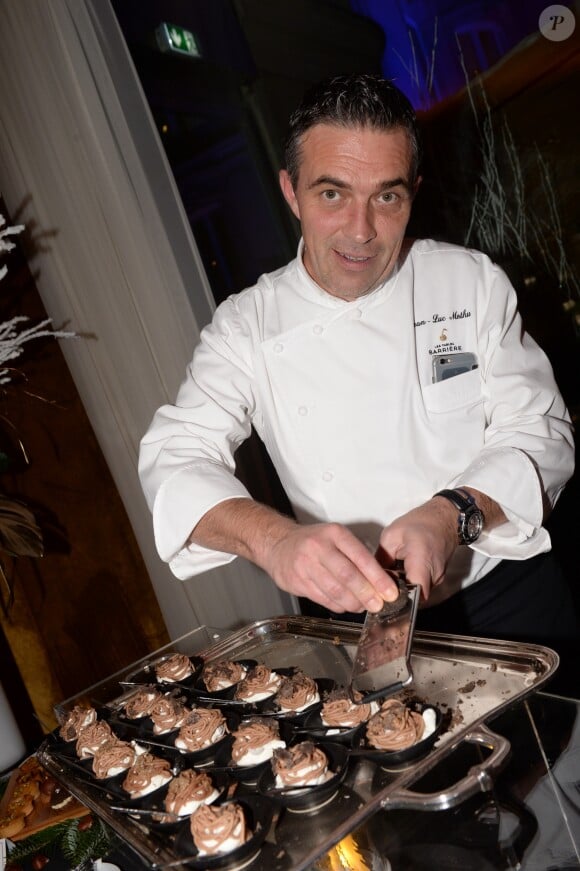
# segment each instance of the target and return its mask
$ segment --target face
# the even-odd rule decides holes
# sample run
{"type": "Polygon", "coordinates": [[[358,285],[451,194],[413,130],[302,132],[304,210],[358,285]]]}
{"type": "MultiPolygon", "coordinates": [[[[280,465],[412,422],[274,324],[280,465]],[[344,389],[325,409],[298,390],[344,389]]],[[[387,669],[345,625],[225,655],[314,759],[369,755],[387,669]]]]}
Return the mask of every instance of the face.
{"type": "Polygon", "coordinates": [[[399,128],[389,131],[381,131],[368,128],[345,128],[328,124],[317,124],[303,136],[298,182],[295,190],[286,171],[279,173],[282,191],[294,214],[300,220],[304,242],[304,265],[311,277],[329,294],[350,301],[369,293],[387,278],[396,264],[410,215],[412,200],[419,183],[411,184],[412,149],[406,132],[399,128]]]}

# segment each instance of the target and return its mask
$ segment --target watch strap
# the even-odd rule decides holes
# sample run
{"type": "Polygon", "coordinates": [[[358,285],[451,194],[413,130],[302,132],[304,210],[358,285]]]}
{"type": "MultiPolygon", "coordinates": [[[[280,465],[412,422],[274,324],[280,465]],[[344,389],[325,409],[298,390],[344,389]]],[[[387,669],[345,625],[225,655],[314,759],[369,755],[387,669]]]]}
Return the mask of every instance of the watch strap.
{"type": "Polygon", "coordinates": [[[458,540],[460,544],[473,544],[479,536],[483,528],[484,521],[484,517],[483,513],[470,493],[462,488],[457,488],[453,489],[445,489],[438,492],[433,495],[445,498],[449,501],[458,509],[459,513],[457,520],[457,528],[458,540]]]}
{"type": "Polygon", "coordinates": [[[470,493],[462,488],[456,488],[454,489],[444,489],[434,494],[434,496],[440,496],[445,498],[452,502],[458,510],[463,511],[470,507],[472,505],[476,505],[475,500],[470,493]]]}

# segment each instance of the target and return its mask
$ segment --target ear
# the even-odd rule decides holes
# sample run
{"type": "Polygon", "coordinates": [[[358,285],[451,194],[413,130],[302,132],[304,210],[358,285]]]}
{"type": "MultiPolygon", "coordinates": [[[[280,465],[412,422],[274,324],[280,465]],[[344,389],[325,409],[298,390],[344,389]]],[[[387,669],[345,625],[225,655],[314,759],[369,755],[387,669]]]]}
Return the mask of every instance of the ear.
{"type": "Polygon", "coordinates": [[[285,199],[296,218],[300,221],[300,213],[298,203],[290,177],[286,169],[281,169],[279,175],[279,181],[282,192],[285,199]]]}
{"type": "Polygon", "coordinates": [[[418,176],[413,186],[413,190],[412,192],[413,198],[415,197],[417,193],[422,182],[422,177],[418,176]]]}

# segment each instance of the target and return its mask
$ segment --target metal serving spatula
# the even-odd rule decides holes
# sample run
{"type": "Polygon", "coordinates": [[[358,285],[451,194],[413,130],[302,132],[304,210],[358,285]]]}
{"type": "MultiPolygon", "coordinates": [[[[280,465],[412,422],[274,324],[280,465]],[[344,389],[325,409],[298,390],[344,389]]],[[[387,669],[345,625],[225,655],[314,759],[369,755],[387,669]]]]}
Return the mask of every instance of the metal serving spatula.
{"type": "Polygon", "coordinates": [[[413,678],[410,660],[412,641],[421,587],[406,583],[404,571],[389,570],[399,589],[399,596],[394,602],[385,602],[382,609],[376,613],[367,612],[354,660],[349,689],[352,697],[355,692],[361,693],[365,702],[391,695],[411,683],[413,678]]]}

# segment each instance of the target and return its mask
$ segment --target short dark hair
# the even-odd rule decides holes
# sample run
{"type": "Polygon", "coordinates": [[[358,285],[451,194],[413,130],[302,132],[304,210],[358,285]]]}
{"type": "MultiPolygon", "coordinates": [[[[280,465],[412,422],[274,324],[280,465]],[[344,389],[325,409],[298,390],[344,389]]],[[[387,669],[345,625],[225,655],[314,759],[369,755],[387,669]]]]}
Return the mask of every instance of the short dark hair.
{"type": "Polygon", "coordinates": [[[390,81],[376,74],[348,74],[325,79],[308,90],[299,106],[291,115],[284,149],[286,168],[295,189],[297,183],[301,158],[301,145],[303,136],[312,126],[323,123],[345,127],[366,127],[387,131],[400,128],[406,132],[412,148],[412,159],[410,184],[414,183],[417,178],[420,160],[420,139],[416,116],[412,105],[403,93],[390,81]]]}

